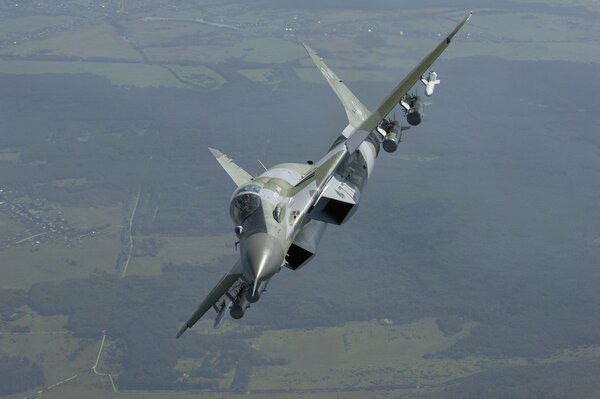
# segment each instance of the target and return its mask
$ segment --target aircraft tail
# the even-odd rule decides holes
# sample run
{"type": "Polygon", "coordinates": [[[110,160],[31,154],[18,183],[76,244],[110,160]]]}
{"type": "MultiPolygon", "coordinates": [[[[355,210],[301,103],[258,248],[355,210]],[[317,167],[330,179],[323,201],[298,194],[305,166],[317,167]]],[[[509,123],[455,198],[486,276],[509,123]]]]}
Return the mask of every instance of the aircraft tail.
{"type": "Polygon", "coordinates": [[[321,72],[341,102],[346,112],[350,126],[357,128],[369,117],[370,112],[358,99],[335,73],[329,68],[321,57],[311,48],[307,45],[303,43],[303,45],[308,53],[312,60],[321,72]]]}

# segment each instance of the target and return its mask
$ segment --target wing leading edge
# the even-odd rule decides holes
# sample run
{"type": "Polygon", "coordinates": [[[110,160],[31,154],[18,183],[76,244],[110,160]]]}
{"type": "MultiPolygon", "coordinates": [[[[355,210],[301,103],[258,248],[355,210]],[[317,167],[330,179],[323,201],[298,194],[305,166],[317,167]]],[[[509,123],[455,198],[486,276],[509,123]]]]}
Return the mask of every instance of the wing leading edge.
{"type": "Polygon", "coordinates": [[[208,147],[210,151],[215,158],[238,187],[252,180],[253,178],[252,176],[239,166],[230,158],[218,150],[213,148],[208,147]]]}
{"type": "Polygon", "coordinates": [[[313,171],[309,176],[314,176],[316,181],[317,186],[312,196],[311,207],[316,202],[321,194],[326,188],[333,175],[348,156],[357,150],[362,143],[379,124],[392,110],[404,95],[407,93],[444,51],[449,45],[456,34],[471,17],[472,12],[466,15],[449,34],[426,56],[422,59],[379,105],[358,127],[354,127],[353,131],[344,142],[344,147],[335,147],[324,157],[318,162],[313,171]]]}
{"type": "MultiPolygon", "coordinates": [[[[175,338],[179,338],[186,330],[190,328],[212,307],[214,307],[218,314],[215,324],[216,325],[222,316],[226,306],[228,305],[228,296],[233,289],[234,291],[237,285],[241,285],[240,281],[242,274],[241,264],[239,260],[229,273],[225,274],[207,296],[200,304],[194,313],[180,329],[175,338]]],[[[233,297],[238,296],[236,291],[232,296],[233,297]]]]}
{"type": "Polygon", "coordinates": [[[367,137],[392,110],[400,100],[414,85],[445,50],[450,44],[453,38],[456,34],[472,16],[472,11],[457,24],[457,25],[428,55],[424,57],[392,91],[346,141],[346,147],[350,153],[354,152],[367,137]]]}

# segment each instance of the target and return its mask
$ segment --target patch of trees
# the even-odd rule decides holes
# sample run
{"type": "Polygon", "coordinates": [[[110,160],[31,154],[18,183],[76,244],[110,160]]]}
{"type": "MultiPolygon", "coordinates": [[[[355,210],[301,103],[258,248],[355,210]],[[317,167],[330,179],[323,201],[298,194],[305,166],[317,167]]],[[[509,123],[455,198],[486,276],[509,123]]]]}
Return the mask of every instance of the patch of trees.
{"type": "Polygon", "coordinates": [[[551,364],[512,367],[483,372],[448,383],[439,391],[429,395],[419,396],[419,398],[436,399],[448,398],[467,399],[494,399],[498,398],[507,399],[535,398],[554,399],[569,399],[596,398],[600,389],[600,360],[586,360],[573,362],[559,362],[551,364]]]}
{"type": "MultiPolygon", "coordinates": [[[[248,316],[236,323],[258,332],[266,329],[299,328],[339,325],[356,320],[391,319],[396,323],[410,322],[425,317],[436,317],[439,329],[448,336],[460,331],[464,321],[473,320],[479,322],[470,335],[436,356],[457,358],[474,355],[502,357],[519,356],[537,357],[553,352],[558,348],[569,348],[600,343],[600,321],[595,317],[600,311],[600,304],[593,300],[595,289],[592,283],[580,290],[579,297],[563,300],[570,290],[568,282],[554,282],[558,288],[554,290],[534,285],[535,275],[530,276],[528,281],[521,275],[513,276],[509,272],[483,269],[472,270],[467,279],[461,268],[449,270],[424,262],[410,262],[400,265],[393,255],[378,254],[382,260],[375,274],[371,269],[355,266],[367,263],[376,256],[367,245],[359,251],[350,250],[343,258],[329,253],[299,272],[285,271],[278,275],[262,300],[248,311],[248,316]],[[516,282],[531,288],[510,292],[506,289],[516,282]],[[353,264],[345,265],[346,257],[355,259],[353,264]]],[[[65,314],[69,316],[66,326],[75,336],[99,338],[101,330],[106,329],[110,337],[125,340],[128,354],[144,353],[133,340],[142,341],[149,351],[160,340],[171,340],[177,329],[235,260],[228,256],[219,260],[214,266],[182,265],[165,265],[159,277],[130,277],[122,279],[109,275],[98,275],[87,279],[69,280],[59,283],[43,283],[32,285],[29,294],[29,305],[42,314],[65,314]]],[[[194,346],[186,345],[179,354],[163,354],[160,363],[172,369],[178,356],[194,356],[194,346]]],[[[206,348],[206,342],[196,342],[197,348],[206,348]]],[[[188,334],[179,342],[193,342],[188,334]]],[[[225,363],[230,370],[237,364],[233,361],[225,363]]],[[[334,235],[333,246],[342,245],[334,235]]],[[[215,364],[221,372],[226,366],[215,364]]],[[[226,346],[215,342],[213,348],[226,346]]],[[[197,373],[209,373],[205,368],[197,373]]],[[[206,317],[213,317],[212,309],[206,317]]]]}
{"type": "Polygon", "coordinates": [[[180,388],[178,380],[179,374],[175,368],[177,360],[182,354],[181,349],[175,343],[173,338],[169,339],[161,339],[146,335],[136,337],[128,334],[121,339],[125,350],[121,360],[122,372],[118,379],[119,387],[123,389],[146,389],[151,390],[174,389],[180,388]]]}
{"type": "Polygon", "coordinates": [[[45,384],[45,379],[42,368],[37,364],[33,362],[26,357],[22,358],[6,356],[0,356],[0,396],[22,392],[33,387],[39,386],[45,384]]]}
{"type": "MultiPolygon", "coordinates": [[[[15,116],[4,121],[6,131],[13,133],[3,136],[3,146],[20,149],[20,162],[6,163],[0,171],[0,181],[32,196],[45,198],[67,206],[86,207],[122,203],[132,198],[131,188],[142,186],[142,195],[134,226],[135,233],[168,235],[222,233],[222,223],[228,220],[226,202],[230,194],[228,187],[222,192],[211,188],[225,187],[219,167],[206,149],[206,135],[197,133],[219,131],[231,121],[231,114],[223,109],[222,104],[237,110],[237,118],[245,121],[246,128],[259,132],[264,130],[264,122],[251,104],[227,90],[180,90],[165,88],[114,87],[107,79],[90,75],[67,75],[53,74],[24,77],[16,75],[0,76],[0,103],[5,114],[15,116]],[[87,184],[58,187],[51,183],[57,179],[87,178],[87,184]],[[48,133],[57,139],[50,144],[46,141],[48,133]],[[35,161],[45,161],[44,167],[36,166],[35,161]],[[20,98],[19,102],[11,101],[16,96],[20,98]]],[[[271,99],[287,95],[232,73],[237,89],[254,93],[254,98],[271,99]]],[[[248,134],[236,134],[233,155],[249,147],[256,137],[248,134]]],[[[278,101],[280,109],[274,109],[272,123],[276,126],[283,124],[291,117],[282,111],[286,108],[283,101],[278,101]]],[[[213,135],[211,143],[216,146],[230,146],[232,135],[213,135]]],[[[292,123],[290,135],[303,130],[299,123],[292,123]]]]}
{"type": "Polygon", "coordinates": [[[231,370],[235,370],[234,378],[229,388],[235,392],[242,393],[246,392],[252,376],[253,367],[271,365],[283,365],[287,362],[282,359],[266,359],[262,357],[260,353],[249,345],[248,340],[248,336],[237,334],[228,334],[224,336],[200,336],[194,339],[191,345],[203,345],[201,346],[195,346],[196,350],[195,355],[203,357],[201,365],[190,372],[190,377],[201,378],[220,378],[231,370]],[[198,353],[198,348],[204,348],[198,353]]]}
{"type": "Polygon", "coordinates": [[[110,310],[115,304],[118,287],[118,277],[107,274],[100,274],[88,279],[66,280],[59,282],[46,282],[33,284],[29,291],[28,302],[31,308],[42,315],[54,315],[63,314],[69,316],[66,327],[73,332],[75,336],[87,338],[97,338],[111,313],[110,310]]]}
{"type": "Polygon", "coordinates": [[[27,302],[27,291],[19,289],[0,289],[0,320],[11,320],[19,307],[24,306],[27,302]]]}
{"type": "Polygon", "coordinates": [[[460,332],[463,328],[465,322],[464,318],[450,314],[448,315],[441,315],[436,318],[436,323],[439,329],[443,334],[445,336],[450,336],[460,332]]]}
{"type": "Polygon", "coordinates": [[[231,388],[234,392],[241,393],[246,393],[252,374],[252,363],[250,359],[244,358],[242,357],[238,359],[236,371],[233,380],[231,384],[231,388]]]}
{"type": "Polygon", "coordinates": [[[166,240],[155,237],[149,238],[135,239],[133,249],[133,255],[138,257],[145,256],[156,256],[162,247],[166,244],[166,240]]]}
{"type": "Polygon", "coordinates": [[[99,338],[104,328],[110,340],[116,340],[118,349],[113,352],[122,371],[117,381],[121,389],[145,389],[158,390],[181,389],[217,389],[220,377],[236,369],[235,389],[243,390],[249,381],[252,365],[269,364],[249,344],[248,339],[254,336],[252,332],[202,336],[191,333],[176,341],[174,337],[182,321],[187,319],[203,296],[220,277],[223,265],[218,265],[212,268],[193,266],[183,266],[178,270],[172,265],[159,277],[130,277],[123,279],[107,274],[100,274],[90,278],[33,284],[30,290],[29,303],[32,308],[44,315],[61,314],[69,315],[66,326],[76,337],[99,338]],[[175,368],[180,357],[204,358],[203,366],[191,373],[198,378],[190,380],[182,379],[181,373],[175,368]],[[242,368],[239,361],[246,362],[242,368]]]}
{"type": "Polygon", "coordinates": [[[474,354],[495,357],[519,356],[524,357],[537,357],[546,355],[552,352],[557,348],[574,348],[582,346],[597,345],[600,341],[600,320],[592,318],[586,318],[569,313],[544,314],[540,313],[527,315],[517,314],[503,319],[499,318],[481,324],[473,329],[468,337],[458,342],[450,348],[437,354],[440,357],[462,358],[474,354]]]}

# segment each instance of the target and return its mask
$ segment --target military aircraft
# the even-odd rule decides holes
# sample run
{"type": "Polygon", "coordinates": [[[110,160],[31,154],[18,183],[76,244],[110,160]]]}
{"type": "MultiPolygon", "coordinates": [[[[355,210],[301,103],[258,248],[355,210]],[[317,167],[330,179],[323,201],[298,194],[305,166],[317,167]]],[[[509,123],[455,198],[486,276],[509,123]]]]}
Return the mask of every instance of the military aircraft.
{"type": "Polygon", "coordinates": [[[469,13],[392,91],[373,112],[369,111],[355,96],[342,81],[309,46],[304,45],[309,55],[344,106],[349,123],[324,157],[316,163],[286,163],[273,166],[254,178],[220,151],[210,148],[211,152],[238,187],[233,193],[229,209],[240,251],[240,258],[229,272],[224,275],[177,334],[177,339],[190,328],[212,307],[218,313],[213,326],[217,327],[228,310],[232,318],[241,319],[248,308],[259,300],[273,276],[284,267],[297,271],[314,257],[327,224],[341,225],[349,219],[357,209],[361,194],[372,171],[381,146],[388,152],[394,152],[401,139],[403,128],[398,121],[385,119],[399,102],[405,109],[406,118],[410,125],[416,126],[421,122],[423,105],[418,95],[408,93],[418,80],[430,86],[426,93],[433,93],[432,86],[439,83],[436,73],[428,69],[450,44],[452,39],[473,14],[469,13]]]}

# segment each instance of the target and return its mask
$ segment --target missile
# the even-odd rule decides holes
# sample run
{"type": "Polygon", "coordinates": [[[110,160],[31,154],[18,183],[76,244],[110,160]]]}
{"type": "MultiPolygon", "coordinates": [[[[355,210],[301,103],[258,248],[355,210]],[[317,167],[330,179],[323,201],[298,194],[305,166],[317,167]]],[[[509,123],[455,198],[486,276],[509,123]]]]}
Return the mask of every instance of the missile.
{"type": "Polygon", "coordinates": [[[226,311],[229,307],[230,302],[229,300],[225,300],[222,305],[219,311],[218,312],[217,316],[214,321],[213,328],[218,328],[226,313],[226,311]]]}
{"type": "Polygon", "coordinates": [[[427,96],[431,96],[435,90],[435,86],[441,82],[438,78],[438,76],[436,72],[430,72],[427,78],[423,77],[421,79],[422,82],[425,86],[425,93],[427,96]]]}

